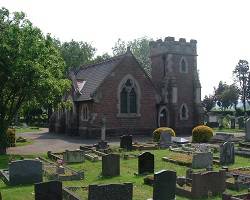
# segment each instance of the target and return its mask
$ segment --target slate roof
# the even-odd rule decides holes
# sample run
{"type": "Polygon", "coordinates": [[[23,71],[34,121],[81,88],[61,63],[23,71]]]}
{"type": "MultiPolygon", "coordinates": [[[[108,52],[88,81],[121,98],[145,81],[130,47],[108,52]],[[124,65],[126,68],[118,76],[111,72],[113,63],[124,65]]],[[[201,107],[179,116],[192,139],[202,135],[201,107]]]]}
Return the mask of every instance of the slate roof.
{"type": "Polygon", "coordinates": [[[98,87],[101,85],[104,80],[112,71],[122,59],[123,58],[124,58],[126,54],[121,55],[113,57],[103,62],[85,66],[80,67],[80,68],[77,72],[71,73],[70,78],[72,79],[74,88],[75,90],[74,101],[84,101],[93,99],[93,95],[98,87]],[[78,89],[77,84],[77,80],[87,81],[86,82],[80,92],[78,89]]]}

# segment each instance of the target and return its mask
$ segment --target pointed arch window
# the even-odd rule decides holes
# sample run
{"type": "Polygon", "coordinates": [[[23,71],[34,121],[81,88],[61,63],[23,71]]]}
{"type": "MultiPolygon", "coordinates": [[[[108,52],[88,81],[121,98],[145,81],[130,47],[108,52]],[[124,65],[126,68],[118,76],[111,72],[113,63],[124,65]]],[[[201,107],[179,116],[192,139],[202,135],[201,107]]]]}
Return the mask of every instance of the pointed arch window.
{"type": "Polygon", "coordinates": [[[180,114],[179,112],[180,116],[180,119],[183,120],[187,120],[188,118],[188,108],[186,104],[182,104],[180,108],[180,114]]]}
{"type": "Polygon", "coordinates": [[[182,56],[180,63],[180,70],[178,70],[182,73],[188,73],[188,65],[187,60],[183,57],[182,56]]]}
{"type": "Polygon", "coordinates": [[[120,106],[121,113],[128,113],[128,109],[127,106],[128,102],[127,99],[128,101],[127,95],[128,97],[128,94],[126,90],[126,88],[123,88],[120,94],[120,98],[121,102],[120,104],[121,108],[120,106]]]}
{"type": "Polygon", "coordinates": [[[120,106],[120,112],[118,113],[131,114],[138,114],[138,89],[137,85],[133,79],[129,78],[127,78],[121,85],[120,90],[119,88],[120,95],[119,93],[120,99],[120,103],[119,108],[120,106]]]}
{"type": "Polygon", "coordinates": [[[83,104],[81,108],[81,119],[84,121],[88,121],[89,117],[89,110],[87,105],[85,104],[83,104]]]}

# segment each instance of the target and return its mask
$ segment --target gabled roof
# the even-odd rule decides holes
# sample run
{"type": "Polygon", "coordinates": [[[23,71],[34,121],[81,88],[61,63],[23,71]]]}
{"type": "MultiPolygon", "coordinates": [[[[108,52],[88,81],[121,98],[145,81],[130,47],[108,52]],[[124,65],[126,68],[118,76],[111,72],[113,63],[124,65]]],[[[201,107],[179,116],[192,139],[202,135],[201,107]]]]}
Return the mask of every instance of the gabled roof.
{"type": "Polygon", "coordinates": [[[123,54],[123,55],[113,57],[104,61],[103,62],[90,65],[83,66],[79,69],[73,73],[72,71],[70,74],[70,78],[72,79],[74,88],[75,90],[74,101],[84,101],[93,99],[93,95],[98,87],[101,85],[104,80],[112,71],[117,65],[125,56],[127,54],[123,54]],[[83,87],[82,85],[83,81],[84,83],[83,87]],[[79,88],[79,86],[82,86],[82,87],[79,88]]]}

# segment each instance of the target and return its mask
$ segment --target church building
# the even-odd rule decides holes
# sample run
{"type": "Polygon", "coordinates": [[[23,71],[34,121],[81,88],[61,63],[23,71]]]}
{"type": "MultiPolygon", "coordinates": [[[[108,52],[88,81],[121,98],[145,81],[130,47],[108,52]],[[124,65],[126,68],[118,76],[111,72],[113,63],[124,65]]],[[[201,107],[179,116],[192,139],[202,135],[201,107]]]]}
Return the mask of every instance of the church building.
{"type": "Polygon", "coordinates": [[[128,133],[133,134],[152,134],[152,131],[158,127],[171,127],[176,131],[177,135],[190,134],[193,127],[202,122],[203,112],[201,104],[201,87],[197,70],[197,64],[196,39],[189,42],[182,38],[177,41],[172,37],[167,37],[164,41],[160,40],[150,42],[151,73],[151,77],[146,73],[129,49],[125,54],[113,57],[103,62],[81,67],[80,69],[71,71],[70,78],[73,84],[71,93],[65,98],[72,103],[72,109],[58,112],[52,115],[50,123],[50,130],[54,132],[64,132],[72,134],[79,134],[87,138],[96,137],[100,137],[102,125],[106,127],[106,132],[108,136],[120,135],[128,133]]]}

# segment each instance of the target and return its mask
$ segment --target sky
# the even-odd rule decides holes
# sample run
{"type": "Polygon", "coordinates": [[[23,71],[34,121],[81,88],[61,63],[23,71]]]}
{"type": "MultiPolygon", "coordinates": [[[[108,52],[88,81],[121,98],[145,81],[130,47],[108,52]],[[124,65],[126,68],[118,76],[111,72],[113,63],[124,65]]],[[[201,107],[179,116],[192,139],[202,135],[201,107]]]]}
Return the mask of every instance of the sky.
{"type": "Polygon", "coordinates": [[[146,36],[155,39],[163,39],[168,36],[172,36],[177,39],[184,38],[188,41],[191,39],[196,39],[198,56],[197,60],[202,88],[202,97],[213,93],[213,87],[217,86],[220,80],[224,81],[230,84],[233,82],[232,71],[240,59],[244,59],[250,61],[250,51],[249,51],[250,39],[249,17],[250,0],[147,0],[52,0],[0,0],[0,7],[5,7],[11,11],[24,11],[31,22],[45,33],[49,33],[64,42],[72,39],[91,43],[98,50],[96,54],[101,54],[105,52],[112,53],[112,48],[119,37],[126,41],[146,36]]]}

